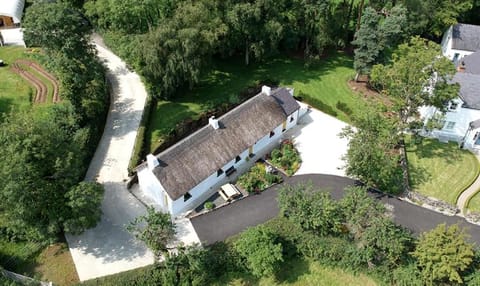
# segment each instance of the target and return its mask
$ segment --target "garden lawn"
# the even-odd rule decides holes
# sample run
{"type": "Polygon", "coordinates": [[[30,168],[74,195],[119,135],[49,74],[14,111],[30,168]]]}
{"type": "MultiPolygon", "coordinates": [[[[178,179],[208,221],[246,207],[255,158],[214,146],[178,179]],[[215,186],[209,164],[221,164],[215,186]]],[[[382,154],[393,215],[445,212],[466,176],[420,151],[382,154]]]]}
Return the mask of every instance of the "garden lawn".
{"type": "Polygon", "coordinates": [[[480,213],[480,193],[478,193],[472,197],[469,202],[467,208],[468,210],[473,212],[480,213]]]}
{"type": "Polygon", "coordinates": [[[311,260],[293,259],[283,264],[278,276],[276,278],[270,277],[262,277],[261,279],[257,279],[251,276],[246,276],[238,277],[227,275],[219,280],[218,285],[257,285],[261,286],[280,285],[303,286],[318,285],[341,286],[345,285],[354,286],[356,285],[361,286],[377,285],[375,281],[363,274],[355,274],[347,272],[339,268],[333,268],[322,265],[319,263],[311,260]]]}
{"type": "Polygon", "coordinates": [[[337,117],[344,121],[351,122],[349,116],[336,108],[337,102],[342,102],[353,110],[358,109],[364,102],[361,95],[352,92],[346,82],[354,76],[352,58],[342,53],[337,53],[308,67],[303,60],[284,57],[275,58],[267,60],[263,63],[256,63],[246,66],[241,58],[235,58],[214,62],[212,69],[192,91],[179,91],[172,101],[159,101],[152,111],[146,137],[146,143],[145,150],[152,152],[161,144],[168,132],[174,128],[177,123],[187,118],[196,119],[202,113],[222,103],[229,102],[238,102],[238,94],[246,88],[264,80],[272,80],[279,81],[281,86],[294,87],[296,95],[302,94],[320,101],[321,105],[318,108],[337,112],[337,117]]]}
{"type": "Polygon", "coordinates": [[[457,143],[442,143],[437,140],[429,139],[423,139],[422,143],[415,145],[407,141],[407,152],[411,185],[414,190],[424,195],[436,198],[455,205],[458,196],[476,179],[480,170],[479,162],[473,154],[468,151],[460,149],[457,143]]]}
{"type": "MultiPolygon", "coordinates": [[[[32,87],[22,78],[18,75],[12,72],[8,66],[0,67],[0,115],[8,111],[13,107],[17,108],[19,110],[27,110],[31,105],[31,98],[34,93],[33,87],[32,87]]],[[[19,59],[28,57],[25,53],[26,49],[22,47],[12,46],[8,46],[4,47],[0,47],[0,57],[7,65],[19,59]]]]}

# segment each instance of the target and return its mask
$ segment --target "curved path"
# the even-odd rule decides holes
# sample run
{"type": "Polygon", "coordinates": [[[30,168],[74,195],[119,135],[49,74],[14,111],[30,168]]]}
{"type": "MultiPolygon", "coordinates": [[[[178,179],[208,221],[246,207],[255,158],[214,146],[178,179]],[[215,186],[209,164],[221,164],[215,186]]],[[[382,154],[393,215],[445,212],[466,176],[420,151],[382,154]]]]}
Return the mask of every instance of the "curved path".
{"type": "Polygon", "coordinates": [[[85,180],[90,181],[96,180],[104,185],[105,193],[102,208],[103,213],[101,221],[95,228],[88,230],[79,236],[66,235],[67,240],[79,277],[81,281],[133,269],[153,263],[153,255],[144,244],[138,241],[129,233],[125,230],[125,226],[136,217],[146,213],[144,206],[137,201],[128,191],[125,183],[128,177],[127,168],[130,159],[141,118],[147,94],[139,76],[129,71],[123,61],[107,49],[94,41],[100,59],[104,61],[107,68],[107,75],[112,87],[112,95],[110,108],[103,135],[88,170],[85,180]]]}
{"type": "MultiPolygon", "coordinates": [[[[456,205],[459,208],[462,215],[466,215],[467,214],[467,210],[466,209],[468,200],[473,196],[479,192],[480,188],[480,177],[479,175],[470,187],[469,187],[463,192],[461,194],[458,198],[456,205]]],[[[475,155],[478,160],[480,161],[480,157],[479,155],[475,155]]]]}
{"type": "MultiPolygon", "coordinates": [[[[314,186],[329,190],[333,199],[340,199],[344,194],[344,188],[348,186],[355,185],[356,181],[349,178],[332,175],[308,174],[304,175],[298,175],[288,178],[281,184],[275,186],[263,192],[259,195],[249,196],[234,203],[205,214],[192,218],[191,221],[202,243],[209,244],[226,239],[226,238],[242,231],[248,227],[257,225],[277,216],[279,212],[277,201],[277,190],[285,184],[294,185],[300,183],[311,182],[314,186]]],[[[457,223],[463,227],[467,227],[473,241],[480,246],[480,227],[466,222],[464,218],[453,216],[447,216],[398,199],[398,198],[386,195],[382,193],[370,192],[370,195],[385,204],[387,204],[393,208],[393,218],[395,222],[409,229],[416,235],[434,228],[439,224],[444,223],[449,225],[457,223]]]]}

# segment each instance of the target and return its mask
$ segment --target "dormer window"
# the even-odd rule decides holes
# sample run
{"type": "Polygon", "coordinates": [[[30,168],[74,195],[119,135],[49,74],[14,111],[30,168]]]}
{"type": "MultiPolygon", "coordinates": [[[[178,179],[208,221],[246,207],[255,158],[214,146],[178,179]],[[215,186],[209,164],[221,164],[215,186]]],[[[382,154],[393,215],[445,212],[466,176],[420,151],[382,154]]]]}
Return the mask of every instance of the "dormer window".
{"type": "Polygon", "coordinates": [[[217,177],[218,177],[224,173],[225,172],[221,169],[218,169],[217,172],[217,177]]]}
{"type": "Polygon", "coordinates": [[[191,198],[193,196],[187,192],[188,193],[185,193],[183,197],[184,197],[184,202],[185,202],[191,198]]]}
{"type": "Polygon", "coordinates": [[[241,157],[240,156],[236,156],[235,161],[235,163],[237,163],[241,161],[241,157]]]}
{"type": "Polygon", "coordinates": [[[271,131],[269,136],[270,138],[274,136],[275,134],[275,132],[273,131],[271,131]]]}

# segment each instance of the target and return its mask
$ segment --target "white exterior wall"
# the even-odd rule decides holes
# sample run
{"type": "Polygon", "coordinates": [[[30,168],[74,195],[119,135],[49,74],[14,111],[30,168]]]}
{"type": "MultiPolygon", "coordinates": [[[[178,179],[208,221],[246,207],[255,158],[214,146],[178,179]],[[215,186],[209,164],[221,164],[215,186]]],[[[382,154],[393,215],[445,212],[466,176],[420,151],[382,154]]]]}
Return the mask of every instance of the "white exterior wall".
{"type": "MultiPolygon", "coordinates": [[[[251,165],[253,160],[257,160],[258,157],[246,159],[249,155],[249,150],[248,148],[240,154],[241,160],[235,164],[235,158],[222,167],[223,173],[219,176],[217,176],[217,172],[215,172],[188,192],[192,196],[185,202],[183,196],[180,198],[172,202],[169,197],[169,211],[173,216],[177,216],[182,213],[186,212],[198,206],[217,191],[220,186],[231,181],[238,176],[240,172],[246,170],[239,170],[247,165],[251,165]],[[238,172],[227,178],[225,171],[234,165],[238,172]]],[[[264,136],[253,145],[253,155],[261,154],[273,143],[279,143],[284,133],[297,124],[298,118],[298,110],[286,119],[286,129],[283,133],[283,123],[278,126],[274,129],[274,136],[270,138],[270,133],[264,136]],[[293,117],[293,121],[289,122],[291,117],[293,117]]]]}
{"type": "Polygon", "coordinates": [[[442,54],[446,57],[452,61],[454,57],[457,52],[459,55],[456,60],[459,60],[464,57],[473,53],[472,51],[452,49],[452,41],[453,43],[452,36],[452,26],[451,26],[444,35],[442,41],[441,45],[442,47],[442,54]]]}
{"type": "Polygon", "coordinates": [[[159,181],[150,169],[146,168],[137,172],[138,180],[141,190],[157,204],[160,209],[164,212],[168,212],[171,205],[171,201],[164,191],[163,187],[159,181]]]}
{"type": "MultiPolygon", "coordinates": [[[[458,99],[453,100],[458,103],[457,109],[454,111],[449,111],[445,113],[445,124],[443,128],[439,130],[435,130],[426,135],[445,141],[445,140],[454,141],[461,143],[465,136],[467,135],[465,142],[465,147],[470,149],[474,146],[472,140],[474,135],[468,137],[469,126],[470,122],[480,119],[480,110],[465,108],[460,107],[463,103],[461,99],[457,98],[458,99]],[[450,129],[446,129],[447,122],[455,122],[454,128],[450,129]]],[[[434,107],[421,107],[420,110],[421,115],[425,123],[437,112],[441,112],[434,107]]]]}

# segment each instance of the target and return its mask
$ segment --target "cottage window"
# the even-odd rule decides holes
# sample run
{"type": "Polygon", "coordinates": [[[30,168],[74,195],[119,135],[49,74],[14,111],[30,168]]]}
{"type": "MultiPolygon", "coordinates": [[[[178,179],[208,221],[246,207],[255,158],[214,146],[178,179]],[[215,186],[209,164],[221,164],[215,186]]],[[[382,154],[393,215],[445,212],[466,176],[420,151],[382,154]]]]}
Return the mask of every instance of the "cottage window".
{"type": "Polygon", "coordinates": [[[188,193],[185,193],[183,197],[184,197],[184,202],[185,202],[191,198],[193,196],[191,194],[187,192],[188,193]]]}
{"type": "Polygon", "coordinates": [[[226,176],[230,176],[231,175],[235,172],[236,172],[236,170],[234,166],[231,167],[225,171],[226,176]]]}
{"type": "Polygon", "coordinates": [[[274,136],[275,134],[275,132],[273,131],[271,131],[269,136],[270,138],[274,136]]]}
{"type": "Polygon", "coordinates": [[[455,111],[457,108],[458,107],[458,103],[453,101],[450,101],[449,110],[451,111],[455,111]]]}
{"type": "Polygon", "coordinates": [[[455,124],[455,122],[449,121],[447,121],[445,125],[444,129],[448,130],[452,130],[454,128],[455,124]]]}
{"type": "Polygon", "coordinates": [[[218,177],[224,173],[224,172],[221,168],[217,170],[217,177],[218,177]]]}
{"type": "Polygon", "coordinates": [[[237,163],[241,161],[241,157],[240,156],[236,156],[235,161],[235,163],[237,163]]]}
{"type": "Polygon", "coordinates": [[[294,116],[291,116],[290,121],[291,122],[295,121],[294,120],[294,116]]]}

